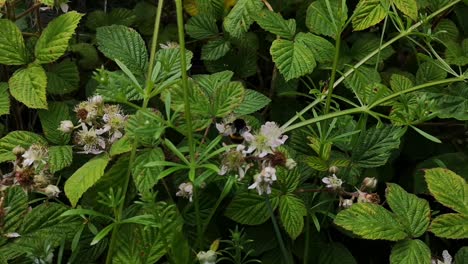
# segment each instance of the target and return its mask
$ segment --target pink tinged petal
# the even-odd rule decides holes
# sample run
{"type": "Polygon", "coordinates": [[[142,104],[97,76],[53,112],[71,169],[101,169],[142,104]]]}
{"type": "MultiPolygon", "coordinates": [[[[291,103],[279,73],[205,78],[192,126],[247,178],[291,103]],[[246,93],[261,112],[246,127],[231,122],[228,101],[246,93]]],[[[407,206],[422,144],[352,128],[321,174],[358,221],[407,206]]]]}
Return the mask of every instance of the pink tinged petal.
{"type": "Polygon", "coordinates": [[[328,185],[332,183],[331,182],[329,178],[330,177],[324,177],[323,179],[322,177],[322,182],[328,185]]]}
{"type": "Polygon", "coordinates": [[[255,140],[255,136],[254,136],[249,132],[245,132],[243,135],[244,139],[248,142],[251,142],[255,140]]]}

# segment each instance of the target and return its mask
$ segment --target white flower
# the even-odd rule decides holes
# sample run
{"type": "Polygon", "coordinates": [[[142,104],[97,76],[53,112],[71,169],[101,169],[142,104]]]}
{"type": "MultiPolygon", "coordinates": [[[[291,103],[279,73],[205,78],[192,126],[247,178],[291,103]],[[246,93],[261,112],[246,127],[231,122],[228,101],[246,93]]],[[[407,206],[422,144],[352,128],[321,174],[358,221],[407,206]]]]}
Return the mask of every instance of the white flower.
{"type": "Polygon", "coordinates": [[[176,194],[176,196],[185,197],[183,198],[188,198],[190,202],[192,202],[193,194],[193,184],[190,182],[186,182],[188,183],[183,183],[179,185],[179,190],[176,194]]]}
{"type": "Polygon", "coordinates": [[[229,172],[235,170],[237,170],[238,174],[238,179],[241,180],[243,179],[248,170],[252,165],[248,163],[245,162],[245,153],[242,151],[245,149],[245,145],[240,144],[238,145],[237,145],[235,150],[228,150],[224,155],[221,168],[220,169],[219,175],[224,175],[229,172]]]}
{"type": "Polygon", "coordinates": [[[88,101],[90,104],[94,104],[94,105],[98,106],[102,105],[104,101],[102,96],[98,95],[96,95],[88,99],[88,101]]]}
{"type": "Polygon", "coordinates": [[[352,206],[353,204],[353,200],[349,199],[344,199],[340,201],[340,206],[344,208],[348,208],[352,206]]]}
{"type": "Polygon", "coordinates": [[[367,177],[363,180],[362,184],[365,188],[372,189],[374,189],[377,185],[377,179],[373,177],[371,178],[372,177],[367,177]]]}
{"type": "Polygon", "coordinates": [[[82,123],[82,130],[81,130],[77,133],[76,138],[77,144],[82,145],[83,147],[83,151],[78,153],[83,153],[87,154],[91,153],[94,154],[98,154],[103,152],[106,146],[105,140],[100,136],[100,132],[95,130],[94,127],[88,128],[86,124],[82,123]]]}
{"type": "Polygon", "coordinates": [[[37,144],[34,144],[30,146],[30,147],[22,156],[24,159],[22,163],[23,167],[26,167],[34,164],[34,168],[37,168],[42,162],[42,164],[46,164],[46,160],[48,157],[48,153],[47,148],[41,145],[37,144]]]}
{"type": "Polygon", "coordinates": [[[70,133],[74,130],[74,126],[71,120],[65,120],[60,122],[60,127],[57,129],[65,133],[70,133]]]}
{"type": "Polygon", "coordinates": [[[332,176],[324,177],[322,180],[323,183],[325,183],[327,188],[329,188],[336,189],[341,187],[342,183],[343,183],[341,179],[339,179],[334,173],[332,176]]]}
{"type": "Polygon", "coordinates": [[[295,168],[297,164],[293,159],[289,158],[286,161],[286,165],[285,163],[286,169],[287,167],[290,171],[291,170],[295,168]]]}
{"type": "Polygon", "coordinates": [[[432,260],[432,264],[452,264],[452,258],[450,254],[449,254],[447,250],[444,250],[442,253],[443,261],[437,260],[439,259],[434,259],[432,260]]]}
{"type": "Polygon", "coordinates": [[[161,49],[174,49],[179,47],[179,44],[176,42],[167,42],[166,44],[162,44],[162,42],[160,45],[161,49]]]}
{"type": "Polygon", "coordinates": [[[267,154],[271,154],[278,147],[285,143],[288,137],[287,135],[282,135],[283,131],[278,126],[275,122],[266,122],[261,128],[258,134],[254,135],[248,131],[243,134],[245,140],[249,143],[249,147],[245,152],[250,154],[255,151],[256,154],[261,158],[265,157],[267,154]]]}
{"type": "Polygon", "coordinates": [[[216,262],[217,257],[216,252],[212,250],[207,250],[209,251],[200,251],[197,255],[197,259],[199,260],[200,264],[215,264],[216,262]]]}
{"type": "Polygon", "coordinates": [[[48,185],[47,187],[43,189],[43,192],[50,198],[54,197],[58,197],[61,192],[59,188],[57,186],[53,185],[48,185]]]}
{"type": "Polygon", "coordinates": [[[254,176],[255,182],[247,188],[252,189],[256,188],[256,189],[260,196],[264,193],[270,194],[271,192],[271,187],[273,183],[273,182],[277,180],[276,174],[276,170],[275,168],[270,166],[267,166],[262,169],[262,171],[254,176]]]}

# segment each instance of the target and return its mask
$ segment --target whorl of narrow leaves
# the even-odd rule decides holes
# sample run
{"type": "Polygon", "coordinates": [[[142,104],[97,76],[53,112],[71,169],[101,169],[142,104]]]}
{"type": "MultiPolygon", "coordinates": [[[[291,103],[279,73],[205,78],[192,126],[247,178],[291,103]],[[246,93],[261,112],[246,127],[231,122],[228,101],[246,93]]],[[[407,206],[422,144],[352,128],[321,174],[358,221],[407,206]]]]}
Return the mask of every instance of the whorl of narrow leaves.
{"type": "Polygon", "coordinates": [[[0,64],[11,65],[20,65],[28,63],[28,59],[27,52],[22,34],[19,28],[15,24],[15,23],[7,19],[0,19],[0,64]]]}

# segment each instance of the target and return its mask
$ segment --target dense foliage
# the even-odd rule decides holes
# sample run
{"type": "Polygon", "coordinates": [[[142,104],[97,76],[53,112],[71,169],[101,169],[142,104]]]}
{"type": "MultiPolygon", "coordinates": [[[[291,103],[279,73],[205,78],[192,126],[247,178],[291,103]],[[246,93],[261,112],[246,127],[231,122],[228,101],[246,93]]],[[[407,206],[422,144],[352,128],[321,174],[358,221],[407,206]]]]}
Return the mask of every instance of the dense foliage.
{"type": "Polygon", "coordinates": [[[0,263],[239,263],[445,263],[468,264],[468,183],[467,131],[468,109],[468,1],[456,0],[264,0],[86,1],[44,0],[40,1],[0,0],[0,263]]]}

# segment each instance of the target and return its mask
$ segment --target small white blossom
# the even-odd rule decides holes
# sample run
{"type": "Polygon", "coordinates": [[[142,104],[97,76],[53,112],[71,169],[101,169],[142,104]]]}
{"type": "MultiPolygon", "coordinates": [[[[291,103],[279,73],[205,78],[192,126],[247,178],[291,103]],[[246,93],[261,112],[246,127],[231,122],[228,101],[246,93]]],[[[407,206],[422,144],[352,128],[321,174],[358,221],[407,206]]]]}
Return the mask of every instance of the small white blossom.
{"type": "Polygon", "coordinates": [[[48,185],[47,187],[43,189],[44,194],[48,196],[50,198],[54,197],[58,197],[61,192],[59,188],[57,186],[53,185],[48,185]]]}
{"type": "Polygon", "coordinates": [[[285,143],[288,137],[287,135],[282,135],[283,131],[275,122],[266,122],[261,128],[258,134],[254,135],[248,131],[243,134],[245,140],[249,143],[249,147],[245,152],[249,154],[255,152],[258,156],[258,157],[262,158],[269,154],[273,153],[275,149],[285,143]]]}
{"type": "Polygon", "coordinates": [[[376,188],[377,184],[377,179],[373,177],[367,177],[363,180],[362,184],[365,188],[372,189],[376,188]]]}
{"type": "Polygon", "coordinates": [[[79,153],[81,153],[90,154],[88,153],[94,154],[98,154],[103,152],[106,146],[105,139],[100,136],[100,132],[95,130],[94,127],[89,128],[85,125],[87,124],[82,123],[82,130],[81,130],[77,133],[76,138],[77,144],[83,146],[83,151],[79,153]]]}
{"type": "Polygon", "coordinates": [[[176,42],[167,42],[166,44],[162,44],[162,42],[160,45],[161,49],[172,49],[179,48],[179,44],[176,42]]]}
{"type": "Polygon", "coordinates": [[[291,170],[295,168],[297,164],[293,159],[289,158],[286,161],[286,165],[285,163],[286,169],[287,167],[290,171],[291,170]]]}
{"type": "Polygon", "coordinates": [[[344,208],[348,208],[352,206],[353,204],[353,200],[349,199],[344,199],[340,201],[340,206],[344,208]]]}
{"type": "Polygon", "coordinates": [[[452,264],[452,256],[447,252],[449,251],[445,250],[442,253],[443,261],[441,261],[437,259],[432,259],[432,264],[452,264]]]}
{"type": "Polygon", "coordinates": [[[197,255],[197,259],[199,260],[200,264],[215,264],[216,262],[217,257],[216,252],[212,250],[207,250],[209,251],[200,251],[197,255]]]}
{"type": "Polygon", "coordinates": [[[92,104],[99,106],[102,105],[104,101],[102,96],[98,95],[96,95],[88,99],[88,101],[91,105],[92,104]]]}
{"type": "Polygon", "coordinates": [[[16,232],[11,232],[13,233],[7,233],[3,234],[4,237],[9,238],[17,238],[21,236],[20,234],[16,232]]]}
{"type": "Polygon", "coordinates": [[[58,129],[64,133],[70,133],[74,130],[74,126],[72,122],[73,121],[67,120],[63,120],[65,121],[61,121],[60,126],[58,129]]]}
{"type": "Polygon", "coordinates": [[[336,189],[340,188],[342,184],[343,183],[341,179],[339,179],[334,173],[332,176],[324,177],[322,180],[323,183],[325,183],[327,188],[336,189]]]}
{"type": "Polygon", "coordinates": [[[176,196],[182,197],[184,198],[188,198],[190,202],[192,202],[193,194],[193,184],[190,182],[186,182],[188,183],[183,183],[179,185],[179,190],[176,194],[176,196]]]}
{"type": "Polygon", "coordinates": [[[254,189],[254,187],[261,196],[263,193],[270,194],[271,192],[271,187],[273,183],[277,180],[276,174],[276,170],[275,168],[270,166],[267,166],[262,169],[262,171],[254,176],[255,182],[247,188],[250,189],[254,189]]]}
{"type": "Polygon", "coordinates": [[[23,167],[25,167],[30,166],[34,164],[34,168],[36,168],[41,164],[46,164],[48,156],[48,152],[46,147],[38,144],[34,144],[30,146],[30,147],[22,156],[24,159],[22,163],[23,167]]]}

